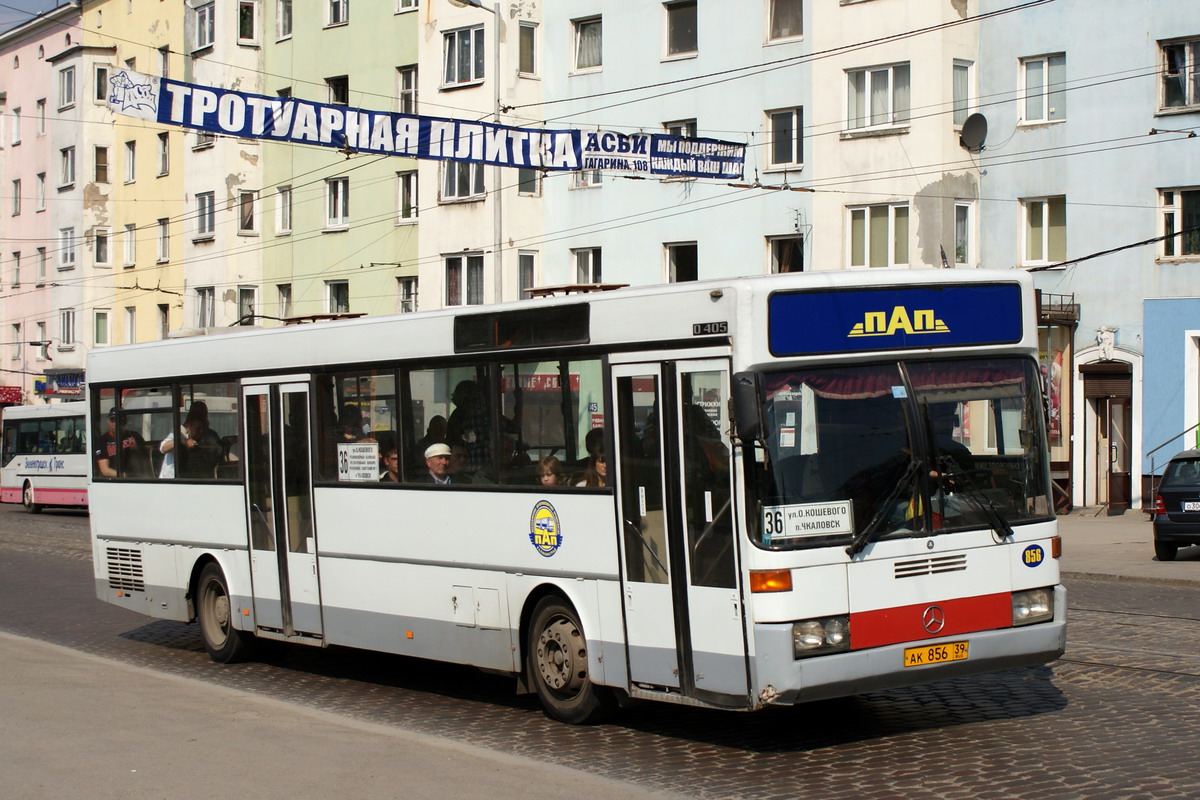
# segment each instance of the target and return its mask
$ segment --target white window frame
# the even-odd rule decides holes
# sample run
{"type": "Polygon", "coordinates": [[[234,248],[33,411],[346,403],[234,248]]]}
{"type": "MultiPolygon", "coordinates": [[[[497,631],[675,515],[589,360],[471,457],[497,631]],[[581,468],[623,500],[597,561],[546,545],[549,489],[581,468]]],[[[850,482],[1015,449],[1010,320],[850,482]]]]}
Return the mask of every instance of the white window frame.
{"type": "Polygon", "coordinates": [[[572,20],[573,46],[573,67],[572,72],[578,73],[598,71],[603,68],[603,21],[602,16],[592,16],[572,20]],[[584,41],[586,32],[592,29],[592,26],[596,26],[598,40],[597,51],[594,60],[590,59],[585,63],[584,41]]]}
{"type": "Polygon", "coordinates": [[[112,242],[111,229],[104,227],[98,227],[93,229],[93,253],[94,265],[98,267],[112,267],[112,242]]]}
{"type": "Polygon", "coordinates": [[[12,203],[11,212],[12,216],[17,216],[21,214],[21,200],[22,182],[19,178],[12,181],[12,203]]]}
{"type": "Polygon", "coordinates": [[[325,285],[326,304],[327,314],[350,313],[350,297],[348,280],[326,280],[325,285]],[[338,303],[340,295],[344,295],[344,307],[339,307],[338,303]]]}
{"type": "Polygon", "coordinates": [[[99,104],[103,104],[107,102],[108,95],[107,88],[109,81],[111,65],[105,64],[96,64],[93,71],[94,84],[92,97],[94,101],[99,104]]]}
{"type": "Polygon", "coordinates": [[[109,147],[96,145],[93,149],[93,174],[95,183],[99,183],[106,184],[110,182],[110,178],[109,147]]]}
{"type": "Polygon", "coordinates": [[[601,170],[576,170],[571,173],[571,183],[569,187],[570,190],[580,189],[599,188],[603,186],[603,174],[601,170]]]}
{"type": "Polygon", "coordinates": [[[1063,52],[1022,58],[1020,62],[1021,87],[1020,96],[1020,124],[1037,124],[1060,123],[1066,120],[1066,57],[1063,52]],[[1052,84],[1058,88],[1051,89],[1051,70],[1056,67],[1052,62],[1057,61],[1062,73],[1062,82],[1052,84]],[[1030,82],[1034,79],[1030,70],[1036,66],[1041,74],[1040,84],[1031,87],[1030,82]]]}
{"type": "Polygon", "coordinates": [[[204,241],[213,239],[215,235],[215,191],[196,193],[196,210],[197,232],[194,241],[204,241]]]}
{"type": "Polygon", "coordinates": [[[416,169],[397,171],[397,225],[412,224],[418,221],[419,213],[419,188],[418,173],[416,169]]]}
{"type": "MultiPolygon", "coordinates": [[[[1188,206],[1195,206],[1189,216],[1200,219],[1200,186],[1188,186],[1159,189],[1159,236],[1167,237],[1190,227],[1196,227],[1199,223],[1189,226],[1187,219],[1189,215],[1184,205],[1184,193],[1195,196],[1195,201],[1188,206]]],[[[1195,232],[1185,236],[1173,236],[1162,240],[1159,244],[1159,258],[1168,261],[1193,261],[1200,260],[1200,232],[1195,232]],[[1192,252],[1186,252],[1190,244],[1192,252]]]]}
{"type": "Polygon", "coordinates": [[[952,107],[951,112],[953,125],[956,130],[961,128],[967,117],[972,113],[975,101],[975,95],[973,83],[975,71],[973,62],[955,59],[952,63],[951,87],[952,91],[952,107]]]}
{"type": "Polygon", "coordinates": [[[239,190],[237,199],[238,203],[237,210],[238,214],[237,233],[243,236],[258,236],[258,211],[257,206],[258,192],[251,190],[239,190]]]}
{"type": "Polygon", "coordinates": [[[398,291],[397,308],[397,313],[414,313],[419,310],[419,279],[415,276],[397,277],[397,287],[398,291]]]}
{"type": "Polygon", "coordinates": [[[517,59],[518,75],[522,77],[536,77],[538,73],[539,61],[537,49],[538,35],[538,23],[529,21],[520,21],[518,29],[518,55],[517,59]]]}
{"type": "Polygon", "coordinates": [[[165,263],[169,261],[170,257],[170,223],[169,218],[159,218],[157,221],[158,232],[157,241],[156,263],[165,263]]]}
{"type": "Polygon", "coordinates": [[[280,41],[292,38],[294,21],[293,14],[293,0],[276,0],[275,5],[276,40],[280,41]]]}
{"type": "Polygon", "coordinates": [[[170,57],[171,51],[168,44],[158,48],[158,64],[159,76],[165,78],[170,78],[170,57]]]}
{"type": "Polygon", "coordinates": [[[36,250],[37,256],[36,285],[41,286],[45,284],[47,274],[48,252],[46,247],[38,247],[36,250]]]}
{"type": "Polygon", "coordinates": [[[663,44],[664,60],[692,58],[698,56],[699,35],[698,0],[671,0],[662,4],[664,12],[664,40],[663,44]],[[688,41],[672,41],[687,33],[685,27],[687,19],[685,12],[691,8],[691,18],[694,30],[692,31],[693,47],[687,48],[688,41]]]}
{"type": "Polygon", "coordinates": [[[684,242],[672,242],[663,244],[665,275],[666,282],[670,283],[689,282],[699,279],[699,264],[698,241],[686,241],[684,242]],[[696,277],[680,280],[678,273],[679,261],[679,255],[688,250],[694,252],[696,256],[696,277]]]}
{"type": "Polygon", "coordinates": [[[282,319],[286,319],[294,315],[293,302],[292,284],[288,283],[276,284],[277,292],[277,302],[278,316],[282,319]]]}
{"type": "Polygon", "coordinates": [[[911,259],[911,241],[912,229],[911,208],[908,203],[862,205],[847,207],[846,243],[847,265],[851,268],[890,268],[907,266],[911,259]],[[877,211],[886,209],[886,263],[871,264],[872,243],[871,238],[872,233],[871,226],[873,211],[877,211]],[[861,262],[855,262],[855,233],[854,218],[858,215],[862,216],[863,241],[861,247],[862,253],[861,262]]]}
{"type": "Polygon", "coordinates": [[[21,108],[13,108],[12,115],[11,132],[11,146],[17,146],[21,144],[21,108]]]}
{"type": "Polygon", "coordinates": [[[399,14],[417,10],[419,7],[419,0],[396,0],[396,6],[395,13],[399,14]]]}
{"type": "Polygon", "coordinates": [[[590,247],[588,248],[574,248],[570,250],[571,260],[574,267],[576,282],[581,284],[600,283],[602,278],[602,249],[598,247],[590,247]]]}
{"type": "Polygon", "coordinates": [[[196,313],[196,328],[210,328],[215,327],[215,287],[208,286],[206,287],[197,287],[195,291],[196,313]]]}
{"type": "Polygon", "coordinates": [[[109,309],[94,309],[93,314],[93,323],[92,330],[94,347],[103,347],[111,344],[111,322],[109,309]]]}
{"type": "Polygon", "coordinates": [[[768,257],[768,274],[790,274],[804,271],[804,237],[796,233],[786,235],[767,237],[768,257]],[[783,265],[780,258],[780,251],[784,245],[798,245],[797,249],[800,254],[800,260],[799,268],[791,268],[794,266],[789,263],[787,271],[782,269],[783,265]]]}
{"type": "Polygon", "coordinates": [[[37,173],[35,186],[36,194],[35,200],[36,204],[35,211],[40,212],[46,210],[46,174],[44,173],[37,173]]]}
{"type": "Polygon", "coordinates": [[[766,121],[768,135],[766,170],[802,169],[804,162],[803,107],[767,110],[766,121]],[[790,157],[785,160],[776,161],[777,151],[781,136],[777,123],[786,116],[790,125],[787,147],[790,157]]]}
{"type": "Polygon", "coordinates": [[[59,70],[58,75],[58,109],[62,110],[73,107],[76,101],[76,73],[74,65],[59,70]]]}
{"type": "Polygon", "coordinates": [[[1066,256],[1066,200],[1064,195],[1020,198],[1021,220],[1021,266],[1042,266],[1064,260],[1066,256]],[[1063,253],[1055,255],[1051,255],[1051,212],[1054,201],[1061,201],[1063,221],[1062,245],[1063,253]],[[1035,236],[1033,221],[1036,214],[1041,228],[1040,234],[1035,236]],[[1041,252],[1039,256],[1031,252],[1031,247],[1036,243],[1041,252]]]}
{"type": "Polygon", "coordinates": [[[412,64],[397,68],[397,112],[404,114],[418,114],[418,65],[412,64]]]}
{"type": "Polygon", "coordinates": [[[954,205],[954,228],[953,251],[950,257],[951,264],[956,267],[968,267],[975,263],[975,239],[974,230],[975,216],[974,203],[970,201],[956,201],[954,205]]]}
{"type": "Polygon", "coordinates": [[[325,209],[326,213],[325,230],[346,230],[349,225],[349,204],[350,182],[349,176],[325,179],[325,209]]]}
{"type": "Polygon", "coordinates": [[[215,2],[210,1],[198,5],[193,8],[194,36],[194,46],[191,52],[196,52],[213,47],[215,40],[215,2]]]}
{"type": "Polygon", "coordinates": [[[453,88],[480,84],[486,79],[486,49],[483,24],[453,29],[443,32],[442,88],[453,88]],[[467,66],[466,75],[461,74],[462,50],[467,49],[466,60],[467,66]]]}
{"type": "Polygon", "coordinates": [[[252,286],[239,286],[237,292],[237,323],[246,326],[254,325],[254,320],[258,303],[258,298],[257,287],[252,286]],[[247,316],[251,317],[249,321],[243,321],[247,316]]]}
{"type": "Polygon", "coordinates": [[[158,169],[157,176],[162,177],[168,175],[170,171],[170,145],[169,132],[164,131],[157,134],[158,148],[158,169]]]}
{"type": "Polygon", "coordinates": [[[542,176],[541,170],[533,167],[519,167],[517,170],[517,182],[516,186],[518,196],[533,197],[541,196],[542,176]]]}
{"type": "Polygon", "coordinates": [[[803,0],[769,0],[769,6],[766,21],[767,25],[766,38],[769,43],[797,40],[803,36],[803,0]],[[781,24],[779,17],[786,14],[789,19],[800,17],[797,21],[799,29],[793,32],[790,28],[776,32],[781,24]],[[789,8],[781,8],[785,4],[789,8]]]}
{"type": "Polygon", "coordinates": [[[538,260],[538,252],[522,250],[518,252],[518,281],[519,299],[528,299],[530,290],[538,286],[539,279],[538,260]]]}
{"type": "Polygon", "coordinates": [[[160,341],[168,338],[170,327],[170,317],[169,304],[157,304],[158,318],[158,333],[160,341]]]}
{"type": "Polygon", "coordinates": [[[1185,38],[1159,42],[1162,77],[1159,87],[1159,112],[1173,112],[1193,110],[1200,106],[1200,37],[1185,38]],[[1171,86],[1176,88],[1182,102],[1170,103],[1171,86]]]}
{"type": "Polygon", "coordinates": [[[124,225],[122,246],[123,252],[123,266],[127,268],[132,267],[136,265],[136,238],[137,234],[136,225],[128,223],[124,225]]]}
{"type": "Polygon", "coordinates": [[[36,341],[44,343],[36,348],[35,361],[45,361],[49,359],[48,351],[49,341],[48,337],[47,326],[43,320],[36,323],[36,341]]]}
{"type": "Polygon", "coordinates": [[[68,351],[73,350],[76,343],[76,313],[74,308],[61,308],[59,311],[59,337],[58,351],[68,351]]]}
{"type": "Polygon", "coordinates": [[[216,134],[209,131],[196,131],[194,141],[192,147],[192,151],[197,151],[211,148],[215,146],[216,134]]]}
{"type": "Polygon", "coordinates": [[[327,0],[326,7],[326,27],[330,27],[348,24],[349,4],[349,0],[327,0]]]}
{"type": "Polygon", "coordinates": [[[236,25],[237,43],[244,46],[256,46],[260,43],[258,31],[260,22],[259,11],[259,0],[238,0],[237,9],[236,25]],[[250,32],[249,36],[244,35],[243,23],[244,19],[243,12],[249,9],[250,32]]]}
{"type": "Polygon", "coordinates": [[[47,130],[46,123],[46,101],[44,98],[36,101],[35,107],[37,116],[36,127],[36,136],[44,136],[47,130]]]}
{"type": "Polygon", "coordinates": [[[124,184],[131,184],[136,182],[137,164],[137,142],[134,140],[124,142],[124,169],[125,167],[124,180],[124,184]]]}
{"type": "Polygon", "coordinates": [[[484,257],[481,252],[449,255],[444,257],[446,284],[446,307],[483,305],[485,294],[484,257]],[[451,275],[457,275],[457,285],[451,279],[451,275]]]}
{"type": "Polygon", "coordinates": [[[911,112],[911,70],[910,61],[846,70],[847,87],[846,130],[851,133],[862,131],[885,130],[905,128],[909,125],[911,112]],[[882,82],[887,85],[881,94],[885,102],[878,108],[872,106],[873,89],[882,82]],[[897,76],[904,76],[902,84],[907,86],[907,97],[897,90],[897,76]]]}
{"type": "Polygon", "coordinates": [[[327,91],[327,97],[326,102],[332,105],[349,105],[350,82],[348,74],[328,77],[325,80],[327,91]],[[339,89],[344,89],[344,98],[340,99],[338,97],[339,89]]]}
{"type": "Polygon", "coordinates": [[[11,286],[14,289],[19,287],[21,282],[21,254],[19,250],[12,253],[13,267],[11,286]]]}
{"type": "Polygon", "coordinates": [[[76,171],[75,146],[70,146],[65,148],[60,149],[60,177],[59,188],[66,188],[74,185],[76,176],[76,171]]]}
{"type": "Polygon", "coordinates": [[[20,359],[23,351],[22,328],[20,323],[12,323],[11,330],[12,339],[10,355],[11,359],[16,360],[20,359]]]}
{"type": "Polygon", "coordinates": [[[131,344],[136,343],[136,306],[124,306],[125,344],[131,344]]]}
{"type": "Polygon", "coordinates": [[[59,228],[59,270],[69,270],[74,268],[76,264],[76,246],[75,231],[74,226],[59,228]]]}
{"type": "Polygon", "coordinates": [[[292,193],[292,187],[289,185],[277,187],[276,192],[276,214],[275,218],[276,230],[276,236],[291,235],[293,222],[292,193]]]}
{"type": "Polygon", "coordinates": [[[487,191],[484,165],[477,163],[458,161],[444,161],[440,163],[439,202],[446,203],[480,201],[486,197],[487,191]],[[462,182],[465,175],[467,185],[464,190],[462,182]]]}

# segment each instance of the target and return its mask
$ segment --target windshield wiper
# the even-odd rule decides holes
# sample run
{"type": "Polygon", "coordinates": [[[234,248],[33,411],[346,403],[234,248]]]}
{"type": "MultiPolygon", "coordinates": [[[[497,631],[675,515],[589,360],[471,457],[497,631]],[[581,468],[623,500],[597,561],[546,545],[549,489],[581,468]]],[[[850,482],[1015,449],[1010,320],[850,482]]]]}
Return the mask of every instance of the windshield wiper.
{"type": "Polygon", "coordinates": [[[894,503],[906,486],[910,485],[917,474],[922,462],[914,456],[910,460],[905,471],[879,506],[874,516],[847,548],[846,553],[852,558],[869,544],[877,539],[876,531],[880,529],[885,518],[891,512],[894,503]]]}
{"type": "Polygon", "coordinates": [[[954,459],[948,455],[944,454],[939,457],[938,462],[943,475],[952,479],[964,490],[960,493],[982,513],[991,527],[1000,533],[1002,538],[1009,538],[1014,536],[1014,531],[1001,512],[974,482],[968,473],[963,471],[954,459]]]}

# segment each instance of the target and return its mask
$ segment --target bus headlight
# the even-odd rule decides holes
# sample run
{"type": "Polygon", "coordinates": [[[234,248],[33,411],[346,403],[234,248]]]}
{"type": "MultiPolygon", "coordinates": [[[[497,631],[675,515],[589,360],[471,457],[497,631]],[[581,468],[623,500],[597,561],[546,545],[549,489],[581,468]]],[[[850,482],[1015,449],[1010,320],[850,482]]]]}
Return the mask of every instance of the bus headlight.
{"type": "Polygon", "coordinates": [[[794,658],[798,659],[818,655],[848,651],[850,647],[850,637],[848,617],[844,616],[831,617],[797,622],[793,624],[794,658]]]}
{"type": "Polygon", "coordinates": [[[1054,617],[1053,588],[1040,588],[1031,590],[1012,592],[1012,612],[1013,626],[1019,626],[1048,621],[1054,617]]]}

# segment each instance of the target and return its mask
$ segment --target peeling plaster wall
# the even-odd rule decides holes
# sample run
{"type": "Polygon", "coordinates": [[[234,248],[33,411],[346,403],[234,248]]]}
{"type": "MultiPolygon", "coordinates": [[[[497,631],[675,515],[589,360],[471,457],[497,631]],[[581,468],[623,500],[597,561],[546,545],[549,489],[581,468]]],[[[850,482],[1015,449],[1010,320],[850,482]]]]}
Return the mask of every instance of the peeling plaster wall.
{"type": "MultiPolygon", "coordinates": [[[[949,264],[954,266],[955,228],[955,218],[954,213],[956,201],[977,201],[979,194],[979,181],[976,173],[944,173],[939,180],[925,185],[914,196],[917,223],[917,251],[912,261],[930,265],[941,264],[940,248],[944,247],[949,264]]],[[[968,259],[968,266],[977,266],[978,248],[977,243],[968,259]]],[[[973,243],[977,238],[973,229],[969,235],[973,243]]]]}

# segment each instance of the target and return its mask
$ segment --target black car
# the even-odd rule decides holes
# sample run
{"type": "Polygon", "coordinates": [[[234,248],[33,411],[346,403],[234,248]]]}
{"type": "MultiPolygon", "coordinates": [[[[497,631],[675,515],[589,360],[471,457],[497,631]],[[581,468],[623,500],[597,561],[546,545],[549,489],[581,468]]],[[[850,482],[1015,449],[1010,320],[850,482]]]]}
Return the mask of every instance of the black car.
{"type": "Polygon", "coordinates": [[[1200,544],[1200,450],[1193,449],[1180,452],[1171,458],[1164,471],[1156,493],[1153,522],[1155,554],[1160,561],[1174,561],[1178,547],[1200,544]]]}

